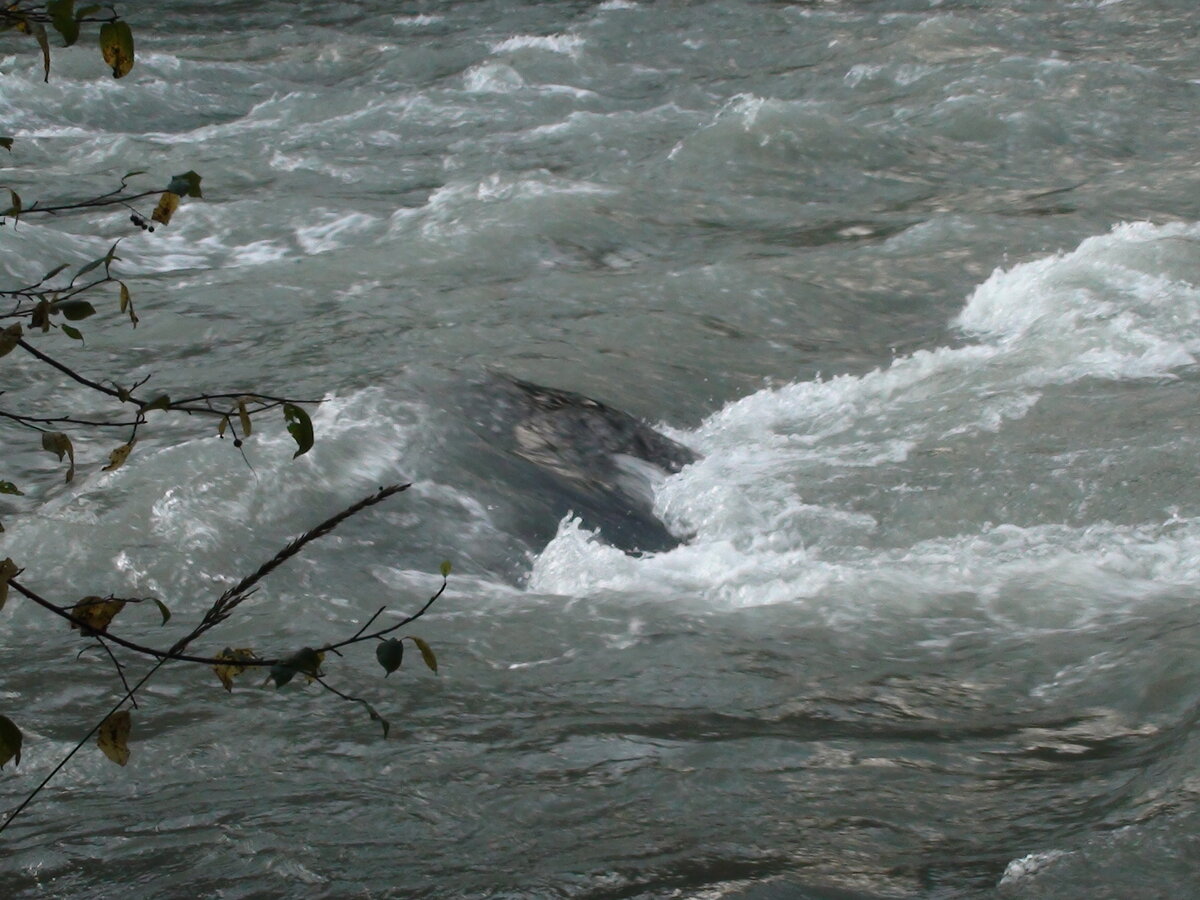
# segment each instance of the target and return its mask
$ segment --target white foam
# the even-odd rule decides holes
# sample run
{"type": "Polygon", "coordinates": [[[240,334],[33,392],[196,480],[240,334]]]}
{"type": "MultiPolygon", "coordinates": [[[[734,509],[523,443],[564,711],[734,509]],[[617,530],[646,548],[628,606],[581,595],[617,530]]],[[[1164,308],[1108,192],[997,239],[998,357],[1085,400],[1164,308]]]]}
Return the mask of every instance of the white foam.
{"type": "Polygon", "coordinates": [[[491,49],[493,53],[508,53],[532,49],[573,56],[577,56],[586,42],[583,38],[577,35],[557,34],[547,36],[525,35],[516,35],[494,44],[491,49]]]}
{"type": "Polygon", "coordinates": [[[1185,583],[1200,561],[1200,522],[1189,520],[1123,525],[1109,523],[978,526],[979,531],[884,549],[874,546],[877,522],[853,508],[856,491],[871,490],[871,470],[907,461],[915,448],[936,447],[955,437],[993,433],[1026,416],[1049,386],[1087,379],[1169,378],[1177,367],[1194,364],[1200,345],[1200,295],[1191,278],[1200,275],[1200,226],[1137,223],[1082,242],[1078,249],[996,271],[971,295],[956,322],[976,343],[914,352],[882,369],[761,391],[723,407],[693,432],[675,433],[704,457],[663,483],[656,495],[656,510],[676,533],[691,535],[686,545],[651,558],[623,558],[568,521],[535,564],[531,588],[562,593],[644,589],[654,584],[719,605],[802,602],[826,619],[928,605],[948,591],[972,591],[984,614],[1016,627],[1056,627],[1088,621],[1098,610],[1120,605],[1161,585],[1185,583]],[[805,498],[812,485],[850,485],[843,502],[805,498]],[[1055,603],[1044,610],[1022,601],[1036,584],[1054,585],[1055,603]]]}

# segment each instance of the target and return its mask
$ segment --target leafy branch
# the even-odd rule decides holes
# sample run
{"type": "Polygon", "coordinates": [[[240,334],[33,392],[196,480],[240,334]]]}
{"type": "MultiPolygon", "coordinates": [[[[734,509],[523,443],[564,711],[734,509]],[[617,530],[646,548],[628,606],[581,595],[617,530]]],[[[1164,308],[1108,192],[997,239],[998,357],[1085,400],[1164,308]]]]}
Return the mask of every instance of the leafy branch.
{"type": "MultiPolygon", "coordinates": [[[[332,532],[342,522],[408,488],[409,484],[386,486],[346,508],[301,535],[215,600],[196,625],[165,651],[121,637],[108,628],[127,603],[150,600],[159,606],[165,626],[171,615],[165,604],[154,598],[125,599],[88,597],[69,607],[51,602],[15,579],[21,572],[9,558],[0,562],[0,609],[10,588],[68,622],[85,636],[94,637],[113,663],[125,691],[102,721],[94,726],[38,786],[9,815],[0,828],[1,833],[78,750],[118,715],[123,736],[100,745],[113,760],[124,766],[129,757],[128,740],[129,714],[121,709],[127,701],[136,707],[135,694],[168,660],[211,666],[226,689],[231,691],[233,678],[250,668],[267,668],[278,689],[301,673],[344,700],[363,705],[372,721],[380,721],[385,739],[391,726],[368,701],[351,695],[329,684],[320,668],[326,654],[356,643],[379,640],[376,656],[387,675],[399,668],[401,659],[392,649],[400,640],[383,638],[421,618],[446,591],[451,564],[442,563],[440,587],[417,611],[384,628],[368,630],[388,607],[380,607],[351,637],[314,648],[308,646],[283,657],[260,657],[251,649],[225,650],[213,657],[197,656],[185,652],[189,645],[228,618],[236,607],[255,592],[259,582],[285,561],[298,554],[309,543],[332,532]],[[131,688],[126,678],[124,666],[109,643],[155,659],[154,667],[131,688]]],[[[23,735],[11,720],[0,715],[0,767],[12,757],[19,763],[23,735]]],[[[438,662],[427,642],[414,636],[404,635],[418,647],[426,665],[436,673],[438,662]]]]}

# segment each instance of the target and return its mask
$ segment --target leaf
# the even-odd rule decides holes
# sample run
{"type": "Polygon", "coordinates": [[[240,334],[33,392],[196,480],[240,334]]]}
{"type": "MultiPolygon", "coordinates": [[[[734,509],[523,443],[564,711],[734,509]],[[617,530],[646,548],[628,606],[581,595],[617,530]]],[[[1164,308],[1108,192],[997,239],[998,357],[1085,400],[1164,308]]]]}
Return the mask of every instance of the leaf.
{"type": "Polygon", "coordinates": [[[51,312],[63,315],[68,321],[78,321],[88,318],[96,313],[96,309],[90,302],[83,300],[65,300],[54,302],[51,306],[51,312]]]}
{"type": "Polygon", "coordinates": [[[125,600],[92,596],[79,600],[71,610],[72,617],[84,625],[72,621],[71,626],[72,630],[80,630],[84,636],[90,636],[105,631],[112,620],[126,604],[125,600]]]}
{"type": "Polygon", "coordinates": [[[9,558],[5,558],[0,564],[0,608],[2,610],[7,600],[8,588],[9,580],[20,571],[16,564],[9,558]]]}
{"type": "Polygon", "coordinates": [[[137,439],[131,439],[129,442],[118,447],[111,451],[108,465],[102,467],[102,471],[112,471],[121,467],[126,461],[131,452],[137,439]]]}
{"type": "Polygon", "coordinates": [[[51,305],[49,301],[43,298],[38,303],[32,312],[30,319],[30,328],[40,328],[43,333],[48,332],[50,325],[50,313],[51,305]]]}
{"type": "Polygon", "coordinates": [[[100,27],[99,40],[103,60],[111,67],[114,79],[127,75],[134,65],[134,44],[132,32],[128,24],[122,21],[106,23],[100,27]]]}
{"type": "Polygon", "coordinates": [[[101,257],[85,264],[76,272],[71,281],[72,284],[83,275],[88,273],[102,265],[106,265],[108,260],[107,257],[101,257]]]}
{"type": "Polygon", "coordinates": [[[370,704],[365,701],[360,699],[359,701],[367,710],[371,720],[380,722],[382,729],[384,738],[387,739],[390,728],[390,723],[377,712],[370,704]]]}
{"type": "Polygon", "coordinates": [[[49,280],[60,273],[67,268],[68,268],[69,264],[63,263],[51,270],[42,277],[42,283],[49,280]]]}
{"type": "Polygon", "coordinates": [[[452,568],[451,562],[448,560],[444,560],[440,566],[440,572],[443,578],[448,578],[451,572],[452,568]]]}
{"type": "Polygon", "coordinates": [[[162,194],[151,217],[153,221],[166,225],[169,224],[170,220],[180,205],[180,196],[177,194],[168,190],[162,194]]]}
{"type": "Polygon", "coordinates": [[[19,765],[23,740],[22,731],[7,717],[0,714],[0,769],[10,760],[14,760],[14,766],[19,765]]]}
{"type": "Polygon", "coordinates": [[[43,432],[42,437],[42,448],[56,454],[61,462],[65,454],[69,459],[70,465],[64,481],[68,483],[73,480],[75,469],[73,446],[68,436],[60,432],[43,432]]]}
{"type": "Polygon", "coordinates": [[[64,324],[59,327],[68,337],[82,342],[84,340],[82,332],[72,326],[64,324]]]}
{"type": "Polygon", "coordinates": [[[152,400],[142,405],[139,409],[140,412],[146,412],[154,410],[168,410],[170,406],[170,399],[168,394],[161,394],[152,400]]]}
{"type": "Polygon", "coordinates": [[[251,436],[252,431],[252,424],[250,416],[247,410],[245,399],[239,399],[237,407],[243,438],[251,436]]]}
{"type": "Polygon", "coordinates": [[[429,645],[422,639],[417,637],[409,636],[416,645],[420,651],[424,662],[429,669],[436,673],[438,668],[436,656],[429,645]]]}
{"type": "Polygon", "coordinates": [[[197,198],[202,198],[200,187],[202,177],[194,171],[190,171],[173,176],[165,191],[181,196],[187,196],[197,198]]]}
{"type": "Polygon", "coordinates": [[[42,51],[44,67],[44,82],[48,82],[50,69],[50,51],[47,33],[43,25],[34,22],[31,26],[31,32],[37,41],[42,51]]]}
{"type": "Polygon", "coordinates": [[[227,691],[231,693],[234,678],[246,670],[247,666],[241,663],[258,658],[252,649],[246,648],[232,649],[227,647],[215,658],[230,661],[225,664],[214,666],[213,670],[227,691]]]}
{"type": "Polygon", "coordinates": [[[164,602],[157,598],[149,598],[152,602],[156,604],[159,609],[162,619],[161,625],[165,626],[169,621],[172,615],[169,609],[164,602]]]}
{"type": "Polygon", "coordinates": [[[0,147],[5,149],[11,151],[13,143],[13,138],[9,137],[0,137],[0,147]]]}
{"type": "Polygon", "coordinates": [[[13,189],[8,189],[10,196],[10,207],[2,213],[0,215],[18,217],[22,210],[22,202],[20,197],[13,189]]]}
{"type": "Polygon", "coordinates": [[[298,450],[293,454],[293,459],[307,452],[313,446],[314,440],[313,426],[310,418],[306,412],[300,407],[290,403],[285,403],[283,409],[285,420],[289,423],[286,428],[298,445],[298,450]]]}
{"type": "Polygon", "coordinates": [[[97,736],[97,745],[111,761],[121,766],[125,766],[130,757],[128,742],[131,731],[131,715],[129,710],[120,710],[107,717],[100,727],[97,736]]]}
{"type": "Polygon", "coordinates": [[[64,39],[64,46],[69,47],[77,41],[80,32],[79,21],[75,16],[74,7],[75,0],[51,0],[46,5],[46,10],[50,14],[52,25],[64,39]]]}
{"type": "Polygon", "coordinates": [[[0,357],[3,357],[13,350],[18,344],[23,335],[22,327],[20,323],[14,323],[0,331],[0,357]]]}
{"type": "Polygon", "coordinates": [[[0,494],[19,495],[23,495],[23,492],[18,489],[12,481],[0,481],[0,494]]]}
{"type": "Polygon", "coordinates": [[[312,648],[306,647],[282,659],[270,669],[270,677],[275,680],[277,688],[287,684],[298,672],[313,678],[318,677],[320,665],[324,657],[324,653],[319,653],[312,648]]]}
{"type": "Polygon", "coordinates": [[[134,310],[129,289],[124,282],[118,282],[120,288],[119,297],[119,308],[122,313],[128,312],[132,326],[136,328],[139,319],[134,310]]]}
{"type": "Polygon", "coordinates": [[[401,667],[404,649],[402,639],[393,638],[379,642],[376,647],[376,656],[379,663],[386,671],[385,677],[401,667]]]}

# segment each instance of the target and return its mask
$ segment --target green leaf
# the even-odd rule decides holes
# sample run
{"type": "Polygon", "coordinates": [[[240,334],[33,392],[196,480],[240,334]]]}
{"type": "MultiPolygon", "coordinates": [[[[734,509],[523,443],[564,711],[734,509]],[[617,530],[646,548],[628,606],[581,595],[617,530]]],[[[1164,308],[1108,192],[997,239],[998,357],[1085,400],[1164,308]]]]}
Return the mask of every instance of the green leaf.
{"type": "Polygon", "coordinates": [[[18,217],[22,210],[22,202],[20,197],[13,189],[8,189],[10,196],[10,207],[2,213],[0,215],[18,217]]]}
{"type": "Polygon", "coordinates": [[[0,494],[19,495],[23,495],[23,492],[18,489],[12,481],[0,481],[0,494]]]}
{"type": "Polygon", "coordinates": [[[53,303],[50,312],[62,314],[68,321],[78,321],[88,318],[96,313],[96,309],[90,302],[83,300],[66,300],[53,303]]]}
{"type": "Polygon", "coordinates": [[[140,412],[147,412],[153,410],[167,410],[170,406],[170,399],[167,394],[163,394],[142,405],[139,409],[140,412]]]}
{"type": "Polygon", "coordinates": [[[19,765],[23,740],[22,731],[7,717],[0,714],[0,769],[10,760],[14,760],[14,765],[19,765]]]}
{"type": "Polygon", "coordinates": [[[100,27],[99,42],[103,60],[111,67],[114,78],[121,78],[131,70],[134,64],[134,44],[132,32],[128,24],[122,21],[106,23],[100,27]]]}
{"type": "Polygon", "coordinates": [[[430,670],[436,673],[438,665],[436,657],[430,646],[421,638],[409,636],[416,645],[420,651],[424,662],[430,670]]]}
{"type": "Polygon", "coordinates": [[[165,626],[169,621],[171,617],[171,612],[164,602],[156,598],[149,598],[156,604],[159,609],[162,619],[161,624],[165,626]]]}
{"type": "Polygon", "coordinates": [[[61,462],[65,454],[69,458],[70,464],[65,480],[68,484],[74,478],[75,468],[73,446],[68,436],[60,432],[43,432],[42,437],[42,448],[56,454],[61,462]]]}
{"type": "Polygon", "coordinates": [[[33,23],[29,26],[31,32],[37,41],[42,51],[44,67],[44,81],[48,83],[50,68],[50,51],[48,37],[44,26],[39,23],[33,23]]]}
{"type": "Polygon", "coordinates": [[[0,330],[0,358],[6,355],[16,348],[23,335],[22,327],[20,323],[14,323],[14,324],[0,330]]]}
{"type": "Polygon", "coordinates": [[[275,682],[277,688],[287,684],[298,672],[314,678],[319,676],[319,669],[323,656],[312,648],[306,647],[282,659],[275,665],[270,668],[270,676],[275,682]]]}
{"type": "Polygon", "coordinates": [[[49,280],[67,268],[70,264],[64,263],[51,270],[42,278],[42,283],[49,280]]]}
{"type": "Polygon", "coordinates": [[[394,638],[382,641],[376,646],[376,656],[379,663],[384,668],[386,673],[385,677],[401,667],[404,649],[402,640],[394,638]]]}
{"type": "Polygon", "coordinates": [[[64,40],[64,46],[69,47],[77,41],[80,31],[79,20],[75,17],[74,4],[75,0],[51,0],[46,5],[46,10],[50,14],[53,27],[57,30],[64,40]]]}
{"type": "Polygon", "coordinates": [[[202,197],[200,186],[202,177],[194,171],[189,171],[181,174],[174,175],[165,190],[170,193],[180,196],[188,196],[198,198],[202,197]]]}
{"type": "Polygon", "coordinates": [[[10,558],[5,558],[0,564],[0,609],[3,609],[7,599],[9,580],[17,574],[20,570],[10,558]]]}
{"type": "Polygon", "coordinates": [[[390,728],[390,723],[377,712],[370,704],[365,701],[360,699],[359,701],[367,710],[371,720],[380,722],[382,729],[384,738],[387,739],[390,728]]]}
{"type": "Polygon", "coordinates": [[[452,568],[450,560],[444,560],[440,566],[440,572],[444,579],[450,575],[452,568]]]}
{"type": "Polygon", "coordinates": [[[286,428],[298,445],[298,450],[293,454],[293,459],[307,452],[313,446],[314,440],[313,426],[310,418],[306,412],[300,407],[290,403],[285,403],[283,409],[285,420],[289,423],[286,428]]]}
{"type": "Polygon", "coordinates": [[[68,337],[82,342],[84,340],[82,332],[72,326],[64,324],[59,327],[68,337]]]}
{"type": "Polygon", "coordinates": [[[9,137],[0,137],[0,147],[5,149],[11,151],[13,143],[13,138],[9,137]]]}

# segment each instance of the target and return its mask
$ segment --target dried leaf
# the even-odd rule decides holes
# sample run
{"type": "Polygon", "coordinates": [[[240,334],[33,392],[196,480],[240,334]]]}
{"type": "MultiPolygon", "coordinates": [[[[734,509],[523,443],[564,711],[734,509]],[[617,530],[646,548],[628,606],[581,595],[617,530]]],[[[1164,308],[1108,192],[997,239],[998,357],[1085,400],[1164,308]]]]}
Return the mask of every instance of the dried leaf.
{"type": "Polygon", "coordinates": [[[180,205],[180,199],[179,195],[170,191],[165,191],[161,196],[151,217],[153,221],[166,225],[168,224],[180,205]]]}
{"type": "Polygon", "coordinates": [[[231,649],[227,647],[214,658],[231,661],[225,664],[214,666],[213,670],[227,691],[231,693],[234,678],[246,670],[247,666],[240,663],[258,658],[252,649],[246,648],[231,649]]]}
{"type": "Polygon", "coordinates": [[[107,717],[100,727],[97,736],[97,745],[111,761],[121,766],[125,766],[130,757],[128,742],[131,731],[131,713],[127,710],[120,710],[107,717]]]}
{"type": "Polygon", "coordinates": [[[127,460],[137,439],[135,439],[118,447],[111,451],[108,465],[102,467],[102,471],[111,471],[120,468],[127,460]]]}
{"type": "Polygon", "coordinates": [[[252,431],[252,424],[250,416],[247,409],[245,399],[239,399],[237,407],[243,438],[251,436],[252,431]]]}
{"type": "Polygon", "coordinates": [[[105,631],[112,620],[126,604],[126,600],[111,598],[103,598],[96,596],[90,596],[82,599],[75,604],[71,611],[72,617],[79,622],[71,622],[71,628],[80,630],[84,636],[89,636],[105,631]],[[82,621],[83,625],[77,624],[82,621]]]}

